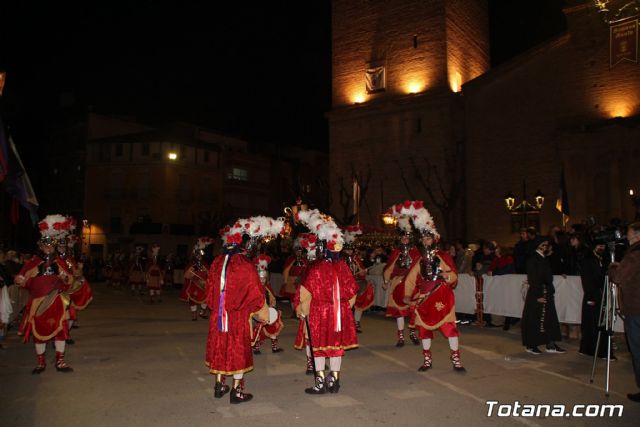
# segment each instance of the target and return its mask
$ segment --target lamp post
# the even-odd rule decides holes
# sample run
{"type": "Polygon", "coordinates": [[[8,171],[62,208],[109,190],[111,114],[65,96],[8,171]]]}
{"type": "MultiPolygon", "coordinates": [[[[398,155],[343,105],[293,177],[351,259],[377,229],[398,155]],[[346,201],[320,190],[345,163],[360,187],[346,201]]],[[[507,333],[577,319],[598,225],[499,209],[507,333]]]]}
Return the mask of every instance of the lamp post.
{"type": "Polygon", "coordinates": [[[505,195],[504,200],[506,208],[510,212],[512,220],[512,231],[519,231],[515,228],[525,228],[529,226],[529,218],[534,215],[537,219],[536,224],[539,229],[539,215],[544,205],[545,197],[543,193],[538,189],[534,195],[533,203],[530,203],[527,199],[526,180],[523,180],[523,192],[522,201],[516,205],[516,198],[510,191],[505,195]],[[518,221],[514,220],[519,217],[518,221]]]}

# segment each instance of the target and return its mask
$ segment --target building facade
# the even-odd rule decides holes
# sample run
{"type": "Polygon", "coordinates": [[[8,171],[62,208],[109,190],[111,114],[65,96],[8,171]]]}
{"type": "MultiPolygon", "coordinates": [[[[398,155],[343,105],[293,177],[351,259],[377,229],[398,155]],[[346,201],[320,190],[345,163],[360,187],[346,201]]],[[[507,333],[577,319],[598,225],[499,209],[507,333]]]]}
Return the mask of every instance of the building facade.
{"type": "Polygon", "coordinates": [[[362,182],[372,176],[360,207],[362,223],[379,224],[379,215],[390,205],[406,199],[423,199],[446,238],[496,239],[506,244],[518,239],[513,215],[505,208],[505,194],[512,192],[520,202],[524,182],[529,202],[538,188],[547,198],[535,222],[545,232],[552,225],[562,225],[561,215],[555,208],[563,165],[571,209],[570,222],[580,222],[592,214],[602,223],[613,217],[632,218],[635,211],[628,196],[629,188],[640,192],[638,169],[633,166],[639,157],[640,65],[628,62],[609,67],[609,26],[603,22],[591,0],[569,1],[565,13],[569,25],[566,33],[489,71],[488,19],[486,1],[386,2],[333,0],[333,110],[328,114],[330,130],[330,169],[337,172],[331,182],[335,210],[340,208],[339,192],[351,194],[347,183],[355,176],[362,182]]]}

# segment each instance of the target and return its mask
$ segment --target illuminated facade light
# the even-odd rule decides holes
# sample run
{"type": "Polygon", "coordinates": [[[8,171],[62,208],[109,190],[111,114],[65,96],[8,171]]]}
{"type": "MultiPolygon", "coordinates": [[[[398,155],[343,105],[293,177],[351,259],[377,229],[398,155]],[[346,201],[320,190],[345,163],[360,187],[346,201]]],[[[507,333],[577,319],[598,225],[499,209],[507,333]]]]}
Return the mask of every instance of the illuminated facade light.
{"type": "Polygon", "coordinates": [[[456,93],[461,91],[462,82],[462,78],[460,73],[459,72],[455,72],[451,79],[450,83],[452,91],[456,93]]]}
{"type": "Polygon", "coordinates": [[[415,94],[421,92],[423,89],[423,85],[418,82],[410,82],[407,87],[408,93],[411,94],[415,94]]]}
{"type": "Polygon", "coordinates": [[[363,103],[366,101],[366,97],[364,93],[357,93],[352,96],[352,100],[354,104],[358,104],[363,103]]]}
{"type": "Polygon", "coordinates": [[[173,160],[177,160],[177,153],[173,152],[169,152],[171,153],[168,153],[168,159],[173,160]]]}

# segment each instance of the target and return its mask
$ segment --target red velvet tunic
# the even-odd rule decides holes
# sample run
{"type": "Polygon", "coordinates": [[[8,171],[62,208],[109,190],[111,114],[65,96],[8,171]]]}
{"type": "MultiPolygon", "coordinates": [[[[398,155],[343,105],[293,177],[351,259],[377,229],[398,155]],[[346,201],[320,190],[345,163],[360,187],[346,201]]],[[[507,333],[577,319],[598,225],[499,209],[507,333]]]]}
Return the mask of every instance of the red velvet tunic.
{"type": "Polygon", "coordinates": [[[228,328],[227,332],[219,330],[218,315],[220,304],[220,282],[222,270],[226,255],[219,255],[213,262],[209,272],[207,284],[207,303],[212,311],[210,320],[205,362],[212,374],[222,374],[227,375],[247,372],[253,369],[253,357],[251,347],[252,333],[251,320],[252,314],[262,311],[266,311],[264,288],[261,284],[254,264],[242,254],[230,255],[227,266],[226,285],[224,293],[224,305],[228,318],[228,328]]]}
{"type": "MultiPolygon", "coordinates": [[[[40,258],[35,256],[24,265],[18,275],[24,276],[26,280],[22,286],[29,291],[29,297],[24,310],[24,314],[19,328],[19,332],[26,344],[32,335],[35,342],[44,342],[53,338],[64,340],[69,338],[67,302],[59,292],[46,311],[38,315],[36,314],[38,307],[51,292],[64,290],[68,285],[57,275],[45,275],[39,274],[38,267],[45,262],[40,258]]],[[[73,274],[62,259],[58,258],[55,262],[60,270],[69,277],[73,274]]]]}
{"type": "MultiPolygon", "coordinates": [[[[389,295],[386,316],[396,318],[410,316],[410,307],[404,301],[405,294],[404,279],[410,268],[403,268],[399,265],[400,249],[394,249],[391,254],[387,263],[383,271],[383,276],[385,280],[390,282],[389,287],[389,295]]],[[[411,265],[420,258],[420,252],[413,246],[409,251],[409,256],[411,259],[411,265]]]]}
{"type": "MultiPolygon", "coordinates": [[[[302,286],[311,296],[308,319],[311,331],[311,341],[313,345],[314,356],[335,357],[342,356],[344,351],[357,347],[358,343],[350,301],[357,295],[358,287],[349,268],[343,260],[333,261],[322,261],[314,263],[309,269],[302,286]],[[341,330],[337,330],[337,315],[334,303],[334,285],[337,277],[339,287],[339,296],[340,318],[341,330]]],[[[300,290],[302,301],[304,305],[304,296],[300,290]]]]}

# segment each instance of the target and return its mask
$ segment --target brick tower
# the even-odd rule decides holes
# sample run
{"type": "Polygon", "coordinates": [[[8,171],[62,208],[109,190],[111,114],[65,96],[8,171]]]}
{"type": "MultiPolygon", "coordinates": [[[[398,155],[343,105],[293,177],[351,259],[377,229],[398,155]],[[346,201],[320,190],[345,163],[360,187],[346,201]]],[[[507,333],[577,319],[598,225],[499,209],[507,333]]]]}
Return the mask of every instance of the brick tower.
{"type": "Polygon", "coordinates": [[[464,206],[464,119],[460,88],[466,82],[489,70],[489,43],[487,1],[471,0],[409,0],[392,2],[377,0],[332,0],[332,111],[328,114],[330,131],[330,184],[332,196],[332,213],[342,222],[355,213],[353,196],[355,176],[360,186],[361,198],[358,217],[361,223],[381,226],[380,214],[390,205],[409,198],[423,199],[434,216],[443,235],[461,235],[463,220],[460,216],[464,206]]]}

